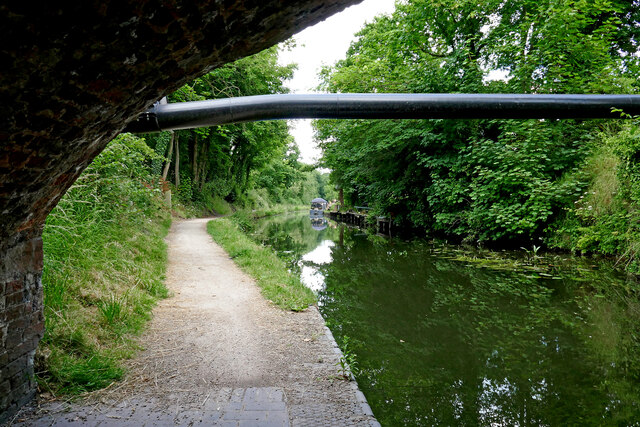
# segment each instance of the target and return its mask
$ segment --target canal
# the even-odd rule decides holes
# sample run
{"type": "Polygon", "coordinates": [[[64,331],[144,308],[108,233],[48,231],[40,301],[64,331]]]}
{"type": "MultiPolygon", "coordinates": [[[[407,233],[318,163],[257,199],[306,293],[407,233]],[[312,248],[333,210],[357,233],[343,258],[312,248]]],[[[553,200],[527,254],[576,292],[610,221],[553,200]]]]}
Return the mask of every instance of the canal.
{"type": "Polygon", "coordinates": [[[265,245],[270,245],[318,296],[319,307],[331,331],[353,364],[358,382],[382,426],[411,425],[481,425],[485,426],[568,425],[640,425],[640,307],[639,286],[603,261],[561,254],[539,255],[534,248],[517,252],[480,251],[424,242],[389,239],[322,219],[312,222],[308,216],[290,215],[259,220],[254,237],[265,245]]]}

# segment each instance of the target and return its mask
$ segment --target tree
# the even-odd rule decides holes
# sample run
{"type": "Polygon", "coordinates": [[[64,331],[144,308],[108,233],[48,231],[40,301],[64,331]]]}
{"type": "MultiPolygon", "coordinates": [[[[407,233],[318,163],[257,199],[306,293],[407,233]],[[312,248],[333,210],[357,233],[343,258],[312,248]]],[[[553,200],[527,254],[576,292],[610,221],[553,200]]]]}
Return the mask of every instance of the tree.
{"type": "MultiPolygon", "coordinates": [[[[292,202],[316,191],[309,189],[308,177],[312,172],[306,172],[298,160],[298,150],[285,122],[272,121],[228,125],[190,130],[177,131],[168,144],[168,154],[163,173],[163,179],[173,178],[179,198],[185,201],[209,203],[216,198],[244,204],[255,189],[271,202],[292,202]],[[169,178],[171,158],[175,151],[173,176],[169,178]]],[[[182,102],[238,96],[258,95],[287,92],[284,82],[293,75],[294,65],[282,66],[277,63],[278,48],[274,47],[255,55],[224,66],[184,86],[169,96],[170,102],[182,102]]],[[[166,150],[166,137],[147,138],[163,155],[166,150]]]]}
{"type": "MultiPolygon", "coordinates": [[[[395,221],[448,236],[475,241],[525,241],[539,238],[547,226],[561,216],[565,207],[571,206],[588,184],[577,171],[599,129],[599,122],[539,120],[450,120],[373,122],[362,120],[349,122],[332,120],[314,122],[323,151],[322,165],[332,170],[331,179],[352,203],[372,205],[379,214],[394,214],[395,221]]],[[[398,4],[393,16],[378,18],[361,30],[344,60],[321,71],[322,89],[332,92],[517,93],[625,93],[638,91],[638,55],[637,1],[605,1],[461,0],[444,2],[440,0],[415,0],[398,4]],[[507,76],[502,80],[490,80],[490,70],[501,70],[507,76]]]]}

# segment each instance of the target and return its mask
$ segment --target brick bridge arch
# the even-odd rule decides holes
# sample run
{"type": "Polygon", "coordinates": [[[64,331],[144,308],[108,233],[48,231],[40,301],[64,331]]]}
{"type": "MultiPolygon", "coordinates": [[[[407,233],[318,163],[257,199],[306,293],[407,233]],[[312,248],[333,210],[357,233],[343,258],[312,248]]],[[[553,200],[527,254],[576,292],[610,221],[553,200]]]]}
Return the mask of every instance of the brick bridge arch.
{"type": "Polygon", "coordinates": [[[292,34],[360,0],[145,0],[93,1],[77,2],[4,2],[0,7],[0,219],[0,424],[34,395],[33,358],[44,328],[41,276],[42,270],[42,228],[47,215],[88,164],[129,121],[163,95],[176,89],[189,80],[225,63],[259,51],[287,38],[292,34]]]}

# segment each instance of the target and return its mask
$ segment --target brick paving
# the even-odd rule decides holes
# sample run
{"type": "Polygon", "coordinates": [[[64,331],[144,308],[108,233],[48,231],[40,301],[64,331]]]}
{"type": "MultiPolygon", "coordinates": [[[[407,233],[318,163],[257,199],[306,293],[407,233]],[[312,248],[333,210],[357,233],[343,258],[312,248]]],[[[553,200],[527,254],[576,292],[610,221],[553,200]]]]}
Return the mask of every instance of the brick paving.
{"type": "Polygon", "coordinates": [[[191,393],[183,392],[172,393],[171,397],[175,404],[167,406],[161,401],[146,397],[134,397],[125,399],[113,406],[102,404],[91,405],[68,403],[50,403],[31,408],[15,417],[8,425],[25,427],[30,426],[38,427],[105,426],[211,426],[240,427],[259,426],[263,427],[318,426],[379,426],[364,399],[352,401],[351,413],[335,415],[345,409],[316,400],[320,403],[313,403],[313,393],[308,393],[305,399],[297,404],[288,403],[286,394],[283,389],[275,387],[249,387],[247,388],[222,388],[210,391],[203,399],[201,394],[195,396],[191,393]]]}
{"type": "Polygon", "coordinates": [[[249,388],[224,388],[213,391],[202,401],[193,402],[192,397],[181,393],[175,395],[176,404],[165,408],[158,407],[158,402],[146,399],[132,398],[106,410],[96,407],[76,407],[67,404],[67,411],[60,411],[65,404],[52,404],[40,409],[44,415],[34,420],[16,421],[15,426],[65,426],[88,425],[99,426],[122,425],[140,426],[191,425],[247,426],[284,427],[290,426],[289,414],[282,389],[271,387],[251,387],[249,388]],[[50,415],[45,413],[51,411],[50,415]]]}

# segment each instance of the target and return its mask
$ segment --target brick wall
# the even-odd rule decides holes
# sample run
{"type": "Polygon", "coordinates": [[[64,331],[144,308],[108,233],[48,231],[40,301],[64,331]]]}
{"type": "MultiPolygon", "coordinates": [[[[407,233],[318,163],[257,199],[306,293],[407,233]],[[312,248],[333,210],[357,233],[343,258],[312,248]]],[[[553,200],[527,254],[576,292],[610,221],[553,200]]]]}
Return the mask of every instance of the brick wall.
{"type": "Polygon", "coordinates": [[[34,393],[33,362],[34,350],[43,333],[41,276],[42,258],[40,231],[46,216],[89,163],[128,122],[162,96],[215,67],[261,50],[283,40],[304,27],[361,0],[88,0],[77,2],[0,2],[0,202],[0,387],[0,422],[34,393]]]}
{"type": "MultiPolygon", "coordinates": [[[[44,331],[44,325],[41,277],[42,265],[42,240],[38,237],[18,241],[10,247],[0,248],[0,256],[3,262],[0,266],[0,406],[8,416],[29,400],[35,392],[35,384],[33,366],[35,351],[44,331]]],[[[4,421],[5,416],[0,416],[0,422],[4,421]]]]}

